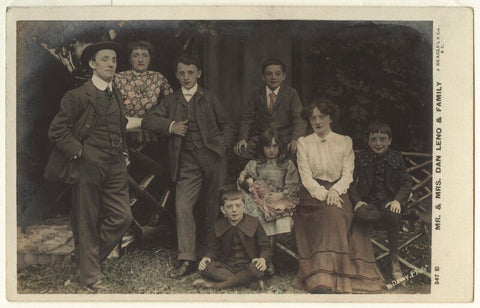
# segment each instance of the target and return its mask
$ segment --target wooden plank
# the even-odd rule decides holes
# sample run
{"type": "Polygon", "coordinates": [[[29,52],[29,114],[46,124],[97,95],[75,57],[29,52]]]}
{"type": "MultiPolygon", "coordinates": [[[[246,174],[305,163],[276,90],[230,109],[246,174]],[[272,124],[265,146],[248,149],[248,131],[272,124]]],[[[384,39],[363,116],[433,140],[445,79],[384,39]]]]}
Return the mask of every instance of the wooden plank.
{"type": "MultiPolygon", "coordinates": [[[[398,250],[400,250],[407,246],[414,241],[424,235],[425,234],[421,232],[419,233],[418,233],[413,237],[401,245],[399,246],[398,250]]],[[[377,261],[386,257],[390,254],[390,252],[389,250],[376,257],[376,259],[377,261]]],[[[387,250],[388,248],[384,246],[387,250]]]]}
{"type": "Polygon", "coordinates": [[[409,173],[418,169],[423,168],[423,167],[432,163],[432,160],[429,160],[420,164],[418,164],[414,166],[410,167],[406,169],[409,173]]]}
{"type": "Polygon", "coordinates": [[[296,254],[291,250],[285,246],[278,242],[275,242],[275,246],[289,255],[295,259],[298,260],[298,258],[296,254]]]}
{"type": "Polygon", "coordinates": [[[431,175],[429,176],[419,183],[415,185],[412,189],[414,191],[418,190],[420,188],[424,185],[430,180],[431,180],[432,176],[431,175]]]}
{"type": "Polygon", "coordinates": [[[432,157],[432,154],[423,153],[411,152],[401,152],[401,154],[408,157],[408,156],[419,157],[432,157]]]}
{"type": "Polygon", "coordinates": [[[159,176],[167,176],[168,173],[166,169],[148,156],[138,151],[132,150],[131,149],[130,154],[131,160],[141,167],[149,172],[159,176]]]}
{"type": "Polygon", "coordinates": [[[134,179],[130,176],[128,176],[130,187],[134,190],[135,194],[147,204],[160,213],[158,214],[167,214],[170,218],[171,216],[165,208],[161,207],[157,200],[149,193],[136,183],[134,179]]]}

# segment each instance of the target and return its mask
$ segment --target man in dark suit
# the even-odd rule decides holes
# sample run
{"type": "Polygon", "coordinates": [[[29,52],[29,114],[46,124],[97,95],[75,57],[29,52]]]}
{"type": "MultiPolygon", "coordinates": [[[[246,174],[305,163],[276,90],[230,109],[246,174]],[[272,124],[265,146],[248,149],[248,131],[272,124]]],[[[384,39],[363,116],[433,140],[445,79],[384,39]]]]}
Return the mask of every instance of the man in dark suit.
{"type": "Polygon", "coordinates": [[[113,88],[112,81],[116,67],[119,45],[109,40],[90,44],[83,52],[81,59],[83,65],[88,65],[92,72],[92,77],[84,85],[68,92],[61,101],[60,110],[52,121],[49,131],[49,138],[55,145],[44,175],[48,180],[60,180],[73,185],[73,200],[71,220],[75,243],[74,256],[78,262],[81,283],[89,288],[99,291],[105,290],[100,264],[113,249],[130,225],[132,218],[129,202],[129,198],[124,139],[126,126],[126,120],[119,93],[113,88]]]}
{"type": "Polygon", "coordinates": [[[165,98],[146,115],[142,122],[142,128],[169,136],[168,155],[172,180],[176,183],[176,195],[175,199],[177,234],[180,266],[170,274],[170,278],[178,278],[187,275],[195,270],[196,252],[196,233],[207,236],[212,233],[219,210],[219,196],[218,188],[224,184],[226,173],[226,159],[225,152],[228,145],[232,142],[233,134],[232,124],[221,104],[215,96],[198,85],[197,80],[202,75],[199,60],[191,57],[182,56],[175,61],[176,76],[183,87],[165,98]],[[204,207],[205,213],[205,220],[202,224],[206,230],[197,232],[193,208],[203,190],[206,194],[204,207]]]}
{"type": "Polygon", "coordinates": [[[265,82],[265,84],[254,90],[243,110],[239,132],[239,140],[235,146],[234,152],[241,157],[247,159],[253,159],[257,158],[257,151],[258,137],[262,132],[268,128],[275,128],[278,132],[280,141],[282,145],[287,147],[288,154],[293,157],[296,152],[297,139],[305,134],[307,125],[301,117],[302,104],[296,90],[282,83],[286,77],[286,65],[279,59],[272,58],[265,60],[262,64],[262,78],[265,82]]]}

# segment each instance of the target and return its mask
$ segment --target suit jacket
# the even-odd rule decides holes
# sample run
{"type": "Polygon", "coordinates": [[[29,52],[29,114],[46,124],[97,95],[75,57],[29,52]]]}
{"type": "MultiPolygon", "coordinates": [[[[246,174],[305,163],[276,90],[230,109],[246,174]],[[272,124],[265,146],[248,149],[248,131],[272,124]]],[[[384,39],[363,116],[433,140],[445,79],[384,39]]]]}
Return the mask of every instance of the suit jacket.
{"type": "MultiPolygon", "coordinates": [[[[188,104],[195,104],[195,116],[200,132],[204,146],[221,156],[225,155],[226,147],[230,145],[233,141],[233,128],[232,123],[229,118],[221,103],[214,95],[199,86],[197,91],[188,104]]],[[[183,137],[169,133],[170,124],[174,121],[182,121],[187,119],[186,107],[182,92],[179,90],[167,96],[148,113],[144,118],[142,122],[142,128],[166,135],[170,136],[168,143],[168,156],[172,180],[175,181],[177,176],[179,158],[183,137]]]]}
{"type": "MultiPolygon", "coordinates": [[[[60,106],[60,110],[54,118],[50,126],[48,134],[50,141],[56,144],[52,152],[45,171],[44,176],[47,180],[56,181],[62,181],[68,184],[72,184],[78,181],[79,174],[78,169],[78,160],[76,156],[83,148],[83,142],[94,130],[97,117],[96,102],[96,88],[90,79],[85,84],[75,89],[68,91],[61,101],[60,106]]],[[[120,108],[120,117],[123,139],[124,141],[127,120],[124,116],[125,112],[118,89],[113,91],[116,98],[118,107],[120,108]]],[[[97,151],[89,151],[90,159],[95,160],[97,151]]],[[[126,152],[126,146],[123,142],[124,149],[126,152]]]]}
{"type": "MultiPolygon", "coordinates": [[[[263,228],[257,218],[244,214],[243,218],[236,226],[240,232],[238,234],[245,250],[250,259],[262,257],[268,262],[270,262],[272,257],[272,247],[267,237],[263,228]]],[[[221,262],[225,262],[232,247],[233,231],[234,227],[227,218],[223,217],[215,223],[215,238],[210,240],[206,255],[213,260],[221,262]]]]}
{"type": "Polygon", "coordinates": [[[239,133],[239,140],[243,139],[248,140],[253,136],[259,135],[266,129],[270,127],[275,128],[278,132],[280,140],[286,145],[292,140],[295,140],[306,134],[307,123],[302,119],[300,114],[303,107],[296,90],[284,84],[282,84],[277,95],[272,113],[270,113],[267,107],[266,86],[263,85],[253,91],[245,107],[242,116],[239,133]]]}
{"type": "MultiPolygon", "coordinates": [[[[405,206],[409,199],[412,188],[412,180],[405,167],[403,157],[401,153],[387,148],[384,158],[386,160],[385,173],[385,183],[388,190],[401,205],[405,206]]],[[[360,201],[369,202],[369,194],[373,183],[375,170],[374,157],[375,154],[370,150],[366,150],[356,154],[355,160],[354,179],[349,189],[349,195],[354,205],[360,201]]]]}

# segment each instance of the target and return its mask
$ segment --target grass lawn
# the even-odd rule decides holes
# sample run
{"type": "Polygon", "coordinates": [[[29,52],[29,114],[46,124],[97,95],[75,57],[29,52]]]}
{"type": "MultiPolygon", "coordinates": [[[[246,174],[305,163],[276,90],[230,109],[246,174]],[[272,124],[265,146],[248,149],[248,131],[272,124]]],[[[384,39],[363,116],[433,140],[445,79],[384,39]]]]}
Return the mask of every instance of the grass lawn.
{"type": "MultiPolygon", "coordinates": [[[[124,294],[171,294],[200,293],[204,294],[215,293],[239,293],[296,294],[305,293],[292,287],[292,282],[297,270],[297,261],[277,249],[275,255],[276,274],[265,281],[266,289],[259,291],[243,288],[224,290],[206,290],[192,288],[193,280],[200,278],[200,274],[196,273],[178,280],[169,279],[167,275],[175,266],[176,253],[174,249],[166,248],[151,247],[132,249],[119,258],[109,259],[103,264],[103,270],[105,277],[105,282],[110,289],[111,293],[124,294]]],[[[18,294],[77,294],[90,293],[92,292],[79,286],[76,281],[78,276],[76,268],[70,260],[67,259],[61,263],[51,265],[26,267],[17,271],[18,294]]],[[[403,249],[403,254],[408,256],[409,261],[420,267],[430,264],[430,241],[428,236],[424,236],[408,248],[403,249]]],[[[430,281],[426,276],[417,275],[410,280],[384,292],[399,294],[430,293],[430,281]]],[[[388,257],[377,262],[387,284],[392,280],[388,268],[388,257]]],[[[411,273],[409,269],[403,267],[405,274],[411,273]]]]}

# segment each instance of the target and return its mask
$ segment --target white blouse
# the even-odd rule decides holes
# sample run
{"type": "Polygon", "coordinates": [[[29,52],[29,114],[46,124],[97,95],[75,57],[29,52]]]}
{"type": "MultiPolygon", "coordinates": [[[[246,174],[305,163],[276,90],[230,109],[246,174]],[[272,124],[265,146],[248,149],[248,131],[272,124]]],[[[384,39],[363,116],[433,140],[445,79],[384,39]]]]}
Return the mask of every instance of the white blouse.
{"type": "Polygon", "coordinates": [[[353,180],[354,160],[354,154],[352,146],[352,141],[350,137],[337,134],[331,131],[326,137],[322,139],[315,133],[298,139],[297,148],[297,157],[298,169],[301,179],[303,185],[311,195],[312,197],[322,201],[325,200],[328,190],[323,186],[318,183],[315,179],[331,182],[339,181],[330,188],[337,191],[341,195],[347,192],[349,186],[353,180]]]}

